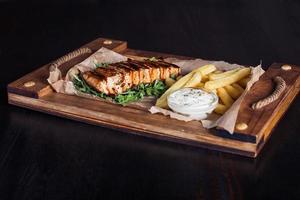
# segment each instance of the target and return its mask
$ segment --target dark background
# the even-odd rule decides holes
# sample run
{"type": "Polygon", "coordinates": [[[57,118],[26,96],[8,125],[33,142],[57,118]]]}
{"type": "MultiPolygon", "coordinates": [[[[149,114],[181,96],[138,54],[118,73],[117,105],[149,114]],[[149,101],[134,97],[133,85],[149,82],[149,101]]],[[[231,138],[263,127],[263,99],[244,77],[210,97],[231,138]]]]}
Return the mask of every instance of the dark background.
{"type": "Polygon", "coordinates": [[[128,41],[130,48],[164,52],[213,60],[219,60],[248,65],[256,65],[262,60],[265,69],[273,62],[285,62],[300,65],[300,1],[206,1],[122,1],[118,0],[54,1],[43,2],[37,1],[1,1],[0,3],[0,87],[0,199],[164,199],[297,199],[300,195],[300,153],[299,96],[294,102],[275,130],[274,134],[259,157],[255,160],[244,158],[237,156],[150,139],[104,128],[84,124],[12,106],[7,104],[6,87],[8,83],[37,68],[98,37],[106,37],[128,41]]]}

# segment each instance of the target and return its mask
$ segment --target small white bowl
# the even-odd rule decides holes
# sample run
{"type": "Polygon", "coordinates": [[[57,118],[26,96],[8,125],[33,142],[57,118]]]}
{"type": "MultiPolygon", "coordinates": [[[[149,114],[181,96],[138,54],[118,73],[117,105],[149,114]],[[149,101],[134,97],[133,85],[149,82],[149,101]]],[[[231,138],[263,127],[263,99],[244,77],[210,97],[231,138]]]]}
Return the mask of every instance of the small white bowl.
{"type": "Polygon", "coordinates": [[[168,104],[169,108],[170,108],[175,112],[198,119],[198,120],[207,118],[207,115],[211,113],[216,107],[218,102],[218,96],[214,93],[209,93],[203,90],[195,88],[184,88],[177,90],[170,94],[167,99],[168,104]]]}

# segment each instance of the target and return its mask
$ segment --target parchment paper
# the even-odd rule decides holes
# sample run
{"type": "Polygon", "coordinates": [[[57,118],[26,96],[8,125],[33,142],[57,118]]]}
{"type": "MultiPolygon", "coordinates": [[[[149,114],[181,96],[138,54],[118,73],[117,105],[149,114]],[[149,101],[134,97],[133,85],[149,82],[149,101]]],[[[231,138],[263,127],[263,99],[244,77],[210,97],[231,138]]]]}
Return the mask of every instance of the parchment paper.
{"type": "MultiPolygon", "coordinates": [[[[82,62],[76,65],[69,70],[64,79],[60,71],[57,67],[51,71],[48,79],[47,80],[56,92],[61,93],[80,96],[97,99],[103,101],[103,99],[79,92],[75,88],[72,81],[75,75],[81,72],[90,71],[96,68],[96,63],[113,63],[127,60],[127,57],[126,57],[103,47],[82,62]]],[[[203,127],[207,128],[220,127],[232,134],[234,130],[234,128],[240,105],[247,92],[251,87],[259,78],[264,72],[260,65],[251,68],[251,80],[249,81],[245,90],[242,94],[234,103],[223,116],[212,113],[206,120],[201,120],[203,127]]],[[[174,58],[168,58],[164,61],[179,65],[182,69],[182,75],[186,74],[194,69],[207,64],[214,64],[218,70],[226,71],[231,69],[243,67],[243,66],[236,64],[232,64],[222,61],[209,61],[200,59],[188,60],[181,60],[174,58]]],[[[147,97],[143,101],[131,103],[129,106],[135,106],[147,109],[153,114],[160,113],[182,121],[190,121],[195,119],[173,112],[170,110],[164,109],[154,106],[156,100],[152,97],[147,97]]]]}

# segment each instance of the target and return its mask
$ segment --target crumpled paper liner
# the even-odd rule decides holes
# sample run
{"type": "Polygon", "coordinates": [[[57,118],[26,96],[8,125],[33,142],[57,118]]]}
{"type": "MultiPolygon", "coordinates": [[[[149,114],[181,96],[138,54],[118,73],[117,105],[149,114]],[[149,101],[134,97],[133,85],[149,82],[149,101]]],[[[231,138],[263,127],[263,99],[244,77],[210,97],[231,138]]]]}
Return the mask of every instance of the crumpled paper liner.
{"type": "MultiPolygon", "coordinates": [[[[90,71],[95,69],[97,63],[113,63],[127,60],[127,57],[126,57],[103,47],[82,62],[77,64],[68,71],[64,79],[62,77],[61,71],[57,68],[51,70],[48,81],[55,91],[59,93],[82,96],[83,97],[97,99],[103,101],[101,98],[79,92],[75,88],[72,81],[74,76],[80,72],[90,71]]],[[[251,80],[249,81],[245,90],[242,94],[227,111],[223,116],[218,115],[214,113],[210,114],[207,119],[201,121],[203,127],[208,128],[219,127],[224,129],[231,133],[233,133],[240,105],[247,92],[251,87],[259,78],[264,72],[260,65],[252,68],[251,80]]],[[[227,63],[223,61],[209,61],[200,59],[188,60],[182,60],[174,58],[168,58],[164,61],[179,65],[182,69],[182,74],[186,74],[196,68],[209,64],[215,65],[218,70],[226,71],[231,69],[244,67],[240,65],[227,63]]],[[[154,106],[156,100],[151,97],[147,97],[143,100],[138,102],[131,103],[127,106],[133,107],[137,107],[149,110],[152,114],[159,113],[171,116],[169,117],[184,121],[196,120],[193,118],[179,114],[170,110],[165,109],[154,106]]]]}

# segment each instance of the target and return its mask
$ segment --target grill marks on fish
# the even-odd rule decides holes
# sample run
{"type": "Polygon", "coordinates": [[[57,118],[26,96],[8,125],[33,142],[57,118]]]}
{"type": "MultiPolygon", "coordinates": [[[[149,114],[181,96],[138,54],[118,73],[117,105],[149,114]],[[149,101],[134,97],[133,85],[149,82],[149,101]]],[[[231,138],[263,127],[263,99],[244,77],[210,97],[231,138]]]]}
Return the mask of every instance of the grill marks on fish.
{"type": "Polygon", "coordinates": [[[180,74],[181,71],[179,67],[171,63],[168,63],[161,60],[157,61],[149,61],[151,60],[140,61],[128,59],[127,61],[109,64],[107,67],[101,67],[97,68],[92,72],[89,71],[82,74],[83,79],[92,87],[99,92],[101,92],[110,95],[114,95],[122,93],[134,86],[138,85],[142,83],[151,83],[157,80],[164,80],[172,75],[176,77],[180,74]]]}

